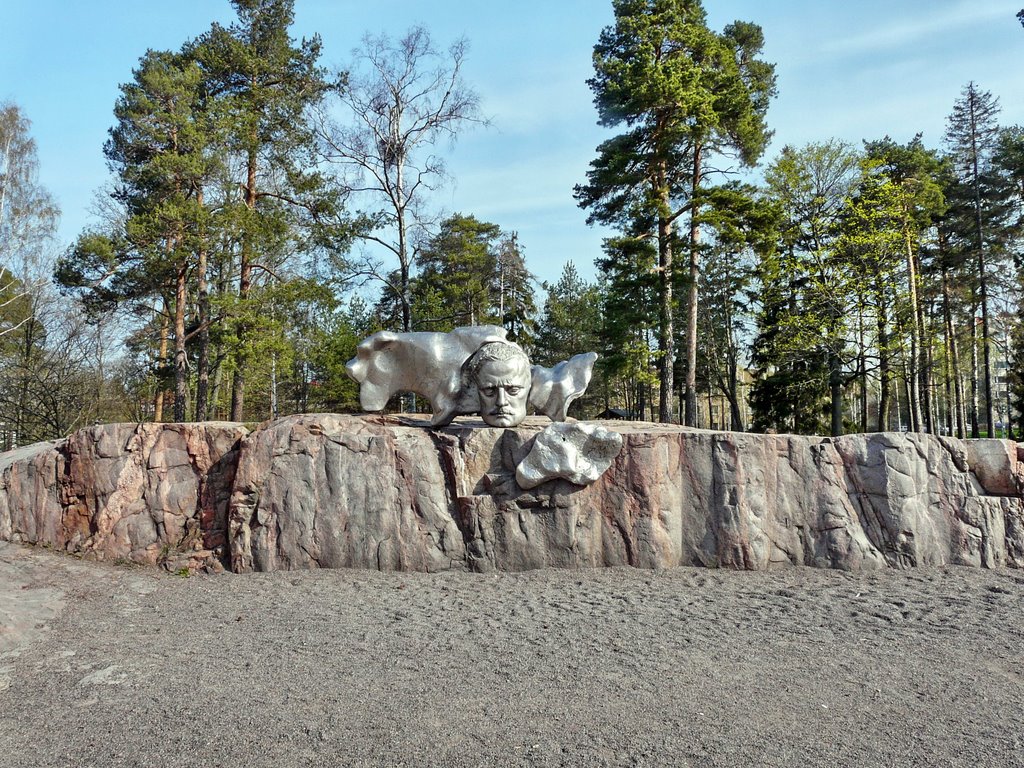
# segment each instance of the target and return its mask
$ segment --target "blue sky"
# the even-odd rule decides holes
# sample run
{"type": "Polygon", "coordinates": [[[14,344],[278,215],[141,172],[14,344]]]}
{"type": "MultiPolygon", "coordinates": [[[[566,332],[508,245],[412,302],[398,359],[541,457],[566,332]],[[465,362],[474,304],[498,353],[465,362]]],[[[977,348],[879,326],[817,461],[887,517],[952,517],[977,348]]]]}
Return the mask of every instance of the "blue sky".
{"type": "MultiPolygon", "coordinates": [[[[609,134],[595,125],[595,114],[585,81],[591,72],[590,56],[600,30],[612,20],[610,0],[521,0],[515,3],[433,2],[410,0],[296,0],[295,36],[322,35],[326,66],[343,66],[365,31],[398,35],[417,22],[426,26],[442,46],[461,35],[471,41],[465,79],[479,92],[493,126],[463,134],[448,157],[454,183],[436,196],[439,208],[471,214],[518,232],[530,268],[541,280],[555,280],[569,259],[589,278],[605,232],[587,226],[571,195],[573,185],[582,181],[597,144],[609,134]]],[[[1001,98],[1003,124],[1024,124],[1024,31],[1014,17],[1024,0],[704,0],[711,27],[719,29],[734,19],[753,21],[765,28],[765,58],[777,64],[778,93],[767,118],[776,135],[765,159],[773,157],[783,145],[839,138],[855,143],[888,135],[902,142],[921,131],[928,146],[940,145],[946,117],[964,85],[972,80],[1001,98]]],[[[94,193],[108,179],[102,149],[119,88],[147,48],[177,48],[216,21],[228,24],[234,16],[228,0],[181,0],[161,4],[129,0],[4,0],[0,38],[0,99],[18,102],[31,120],[39,149],[41,179],[62,206],[61,244],[66,246],[87,223],[94,193]]]]}

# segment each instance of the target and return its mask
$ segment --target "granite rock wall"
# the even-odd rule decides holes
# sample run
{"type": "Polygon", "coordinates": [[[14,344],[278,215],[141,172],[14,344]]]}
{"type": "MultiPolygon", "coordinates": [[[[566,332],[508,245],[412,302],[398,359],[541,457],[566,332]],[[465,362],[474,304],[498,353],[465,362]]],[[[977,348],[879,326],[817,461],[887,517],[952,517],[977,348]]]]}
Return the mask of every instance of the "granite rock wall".
{"type": "Polygon", "coordinates": [[[0,539],[46,546],[105,560],[164,565],[170,569],[207,567],[215,570],[221,565],[225,542],[228,503],[237,463],[237,448],[247,429],[237,424],[211,422],[194,424],[112,424],[85,428],[58,442],[37,444],[0,455],[0,539]]]}
{"type": "Polygon", "coordinates": [[[456,568],[481,571],[622,565],[651,568],[681,565],[757,569],[796,565],[849,569],[955,564],[985,567],[1024,567],[1024,446],[1005,440],[965,441],[917,434],[879,433],[832,438],[702,431],[649,423],[609,422],[603,425],[623,435],[624,447],[605,474],[586,488],[556,479],[526,492],[516,484],[515,470],[548,420],[537,417],[514,429],[493,429],[474,419],[460,419],[443,430],[427,430],[425,418],[319,414],[294,416],[263,424],[251,433],[238,424],[110,425],[87,428],[58,443],[43,443],[0,455],[0,539],[42,544],[99,558],[161,564],[173,570],[226,567],[236,571],[341,567],[428,571],[456,568]]]}

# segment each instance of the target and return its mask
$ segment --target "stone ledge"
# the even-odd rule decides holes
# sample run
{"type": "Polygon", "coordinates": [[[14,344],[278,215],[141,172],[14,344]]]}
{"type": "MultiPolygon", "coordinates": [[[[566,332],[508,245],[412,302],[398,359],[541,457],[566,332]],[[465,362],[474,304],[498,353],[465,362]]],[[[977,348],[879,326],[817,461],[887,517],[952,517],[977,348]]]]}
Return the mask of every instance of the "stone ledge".
{"type": "Polygon", "coordinates": [[[623,436],[624,448],[603,477],[583,488],[559,479],[525,492],[515,482],[515,468],[548,420],[534,417],[515,429],[494,429],[473,418],[461,418],[443,430],[429,431],[427,416],[296,415],[261,425],[250,433],[239,423],[91,426],[62,441],[38,444],[0,455],[0,539],[54,547],[100,559],[159,564],[172,568],[245,571],[337,567],[430,571],[452,569],[490,570],[627,565],[649,568],[695,565],[759,570],[790,565],[851,569],[957,564],[985,567],[1024,567],[1024,446],[1005,440],[959,440],[907,433],[877,433],[834,438],[718,432],[639,422],[601,422],[623,436]]]}

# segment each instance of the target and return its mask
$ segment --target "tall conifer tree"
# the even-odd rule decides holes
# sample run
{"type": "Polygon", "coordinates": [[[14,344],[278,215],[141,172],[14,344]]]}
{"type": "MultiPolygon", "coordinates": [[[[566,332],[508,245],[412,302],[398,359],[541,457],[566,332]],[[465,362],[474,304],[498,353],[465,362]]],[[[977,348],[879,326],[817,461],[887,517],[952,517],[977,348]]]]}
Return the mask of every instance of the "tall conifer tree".
{"type": "MultiPolygon", "coordinates": [[[[981,314],[981,326],[982,378],[984,398],[984,420],[989,437],[994,435],[994,407],[992,385],[990,308],[989,246],[985,223],[983,184],[998,137],[999,129],[997,120],[1000,110],[998,99],[989,92],[981,90],[971,81],[963,90],[947,120],[946,142],[949,146],[955,172],[970,194],[970,208],[972,216],[972,249],[976,268],[977,290],[977,304],[981,314]]],[[[972,424],[973,436],[977,437],[977,426],[972,424]]]]}
{"type": "Polygon", "coordinates": [[[321,44],[318,36],[296,43],[288,33],[294,19],[294,0],[231,0],[239,18],[230,28],[215,24],[188,49],[202,67],[206,85],[218,117],[219,135],[227,148],[239,158],[237,183],[242,199],[228,204],[238,248],[238,304],[235,321],[237,344],[232,392],[231,419],[243,420],[246,372],[254,360],[253,340],[259,314],[251,299],[256,275],[275,275],[275,266],[290,241],[298,239],[303,225],[310,225],[326,238],[325,225],[335,223],[338,213],[338,198],[324,177],[315,171],[315,140],[307,111],[321,101],[330,88],[319,62],[321,44]]]}
{"type": "Polygon", "coordinates": [[[577,187],[576,196],[581,206],[591,209],[590,220],[621,225],[635,235],[655,238],[658,243],[660,392],[659,419],[671,421],[675,353],[674,310],[675,256],[679,246],[674,224],[681,215],[690,214],[686,356],[686,424],[696,424],[696,329],[699,273],[699,211],[710,157],[719,153],[734,157],[743,165],[754,164],[770,138],[764,119],[775,83],[774,66],[757,59],[764,41],[760,26],[737,21],[718,34],[707,28],[705,12],[699,0],[613,0],[615,24],[603,30],[594,51],[595,75],[588,82],[595,95],[600,124],[611,127],[625,126],[626,132],[601,144],[588,174],[588,183],[577,187]]]}

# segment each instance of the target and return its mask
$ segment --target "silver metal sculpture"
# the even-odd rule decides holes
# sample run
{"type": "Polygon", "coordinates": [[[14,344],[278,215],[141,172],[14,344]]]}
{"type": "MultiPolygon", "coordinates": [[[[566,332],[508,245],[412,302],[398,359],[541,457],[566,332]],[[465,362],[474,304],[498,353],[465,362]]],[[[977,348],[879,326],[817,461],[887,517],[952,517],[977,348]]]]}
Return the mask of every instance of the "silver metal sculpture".
{"type": "Polygon", "coordinates": [[[593,367],[598,357],[596,353],[591,352],[577,355],[550,368],[533,366],[532,386],[530,392],[530,404],[534,406],[538,412],[548,416],[552,421],[561,422],[566,420],[569,405],[586,391],[592,376],[593,367]]]}
{"type": "Polygon", "coordinates": [[[458,415],[479,413],[487,424],[497,427],[514,427],[525,419],[529,405],[555,421],[565,421],[570,403],[584,393],[590,381],[597,355],[593,353],[578,355],[551,368],[530,365],[525,352],[517,345],[506,340],[506,330],[497,326],[468,326],[445,333],[415,332],[411,333],[377,332],[358,345],[356,357],[346,364],[347,373],[360,385],[360,404],[366,411],[381,411],[394,394],[407,390],[426,398],[432,405],[432,426],[446,426],[458,415]]]}
{"type": "Polygon", "coordinates": [[[469,357],[463,366],[463,391],[468,392],[475,390],[477,394],[478,412],[486,424],[496,427],[510,427],[518,425],[526,418],[532,383],[531,365],[525,352],[516,344],[506,341],[492,341],[484,344],[469,357]]]}
{"type": "Polygon", "coordinates": [[[506,329],[495,326],[469,326],[446,333],[419,332],[403,333],[384,331],[373,334],[358,345],[356,356],[346,364],[346,371],[360,386],[360,404],[365,411],[382,411],[393,394],[405,391],[413,392],[429,400],[433,414],[431,423],[436,426],[447,425],[458,415],[477,412],[478,404],[476,393],[465,390],[462,379],[462,366],[471,355],[485,343],[505,340],[506,329]]]}
{"type": "MultiPolygon", "coordinates": [[[[381,411],[394,394],[408,390],[428,399],[433,410],[431,425],[440,427],[449,424],[457,415],[479,413],[487,425],[500,428],[515,427],[523,422],[531,406],[555,422],[565,422],[569,405],[587,389],[597,357],[594,352],[577,355],[550,368],[530,364],[524,349],[506,339],[505,329],[495,326],[460,327],[448,333],[395,333],[382,330],[358,344],[356,356],[346,364],[346,371],[360,386],[360,402],[365,411],[381,411]]],[[[622,448],[622,436],[596,425],[555,423],[538,433],[526,458],[517,467],[516,478],[520,488],[529,489],[559,477],[581,486],[592,483],[606,470],[622,448]]]]}
{"type": "Polygon", "coordinates": [[[596,424],[573,422],[551,424],[538,434],[529,453],[518,465],[516,471],[517,484],[524,489],[532,489],[548,481],[561,478],[577,485],[587,485],[597,480],[610,466],[622,449],[623,439],[621,435],[596,424]]]}

